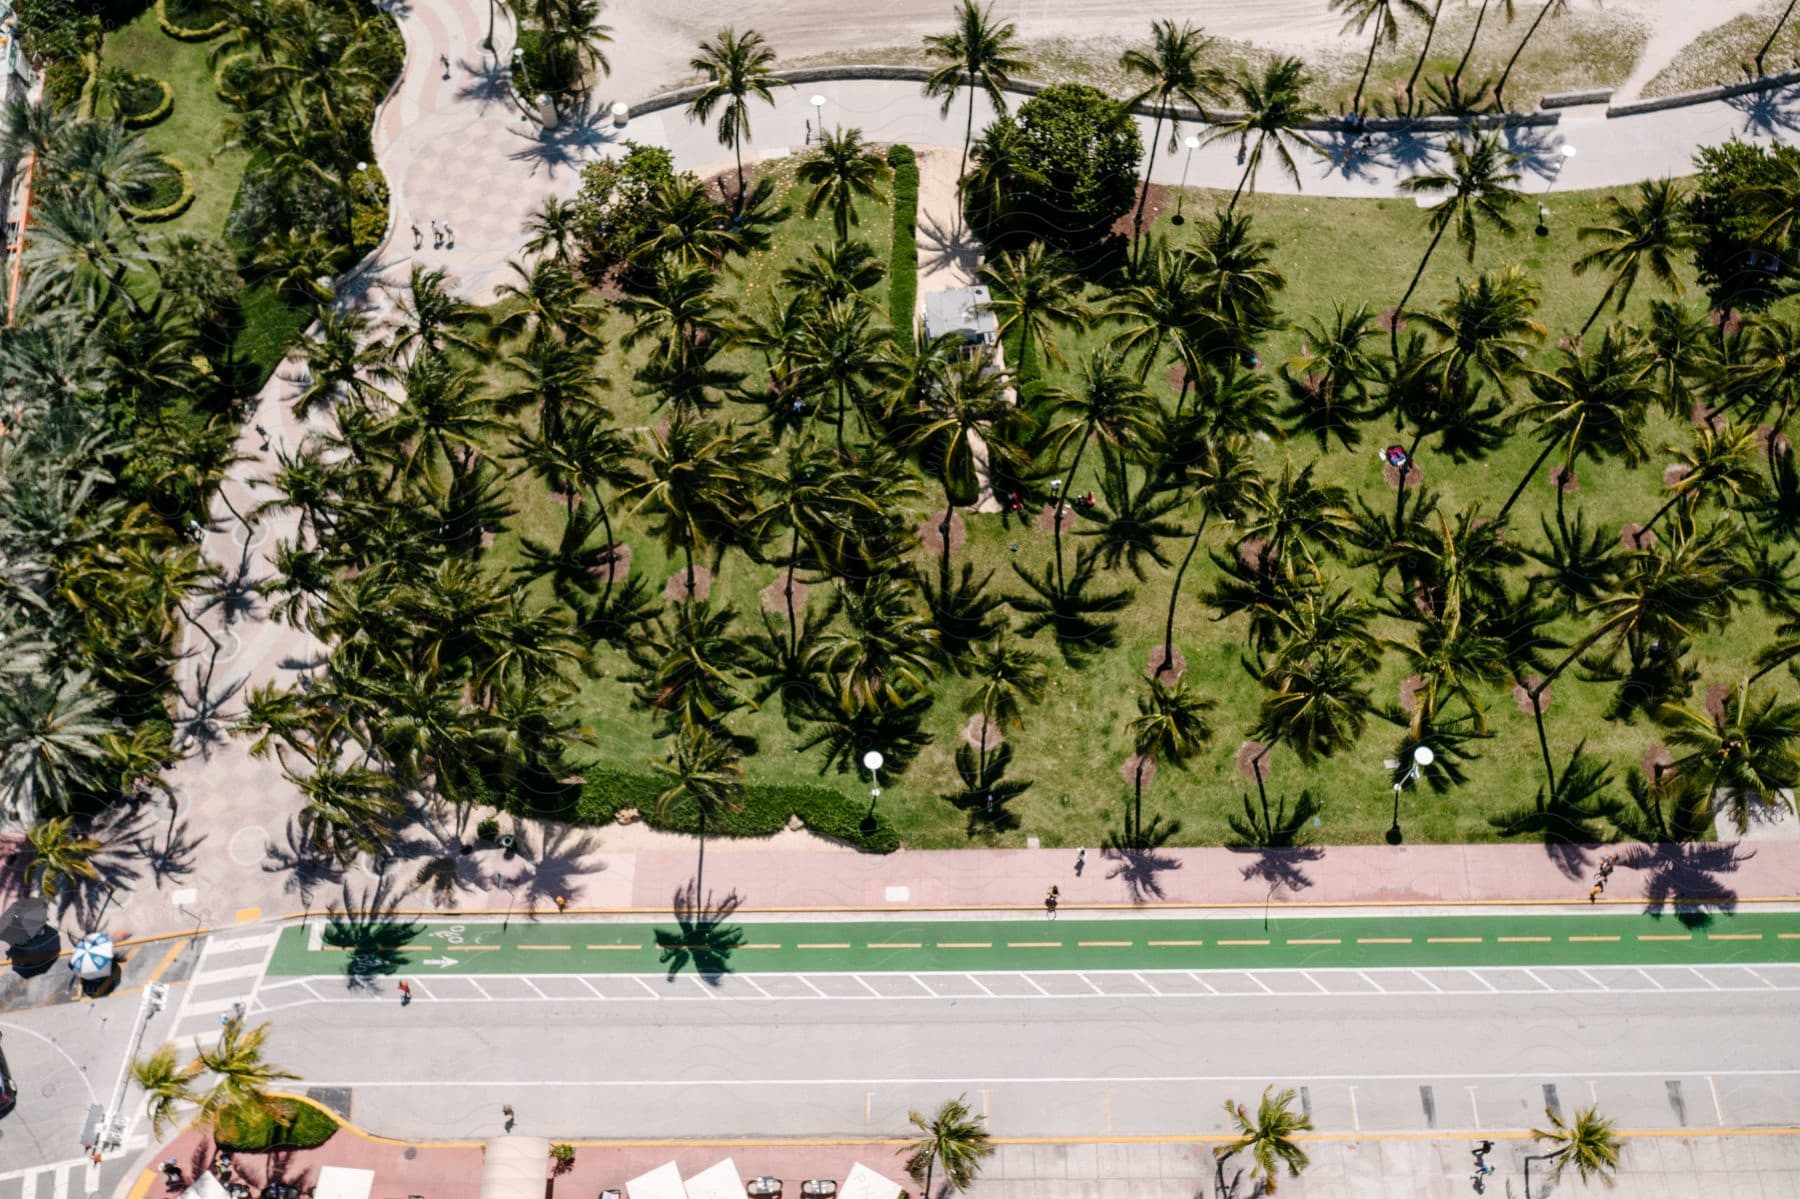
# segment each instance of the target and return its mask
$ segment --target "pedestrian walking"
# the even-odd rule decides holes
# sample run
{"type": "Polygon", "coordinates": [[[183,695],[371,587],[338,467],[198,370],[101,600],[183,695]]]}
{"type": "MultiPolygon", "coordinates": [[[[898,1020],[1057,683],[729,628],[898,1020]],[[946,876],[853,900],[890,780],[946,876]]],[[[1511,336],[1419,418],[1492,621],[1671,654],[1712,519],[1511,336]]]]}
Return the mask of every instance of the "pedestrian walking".
{"type": "Polygon", "coordinates": [[[443,224],[443,229],[445,241],[445,248],[450,249],[454,249],[455,235],[450,223],[446,220],[443,224]]]}
{"type": "Polygon", "coordinates": [[[1049,887],[1044,901],[1047,915],[1051,919],[1055,918],[1060,896],[1059,888],[1054,884],[1049,887]]]}
{"type": "Polygon", "coordinates": [[[440,54],[440,58],[443,68],[443,79],[448,80],[451,76],[450,63],[447,54],[440,54]]]}
{"type": "Polygon", "coordinates": [[[430,221],[430,227],[432,232],[434,248],[441,248],[443,244],[443,234],[438,222],[434,219],[430,221]]]}
{"type": "Polygon", "coordinates": [[[510,1133],[514,1128],[516,1121],[516,1117],[513,1105],[505,1104],[502,1109],[505,1131],[510,1133]]]}
{"type": "Polygon", "coordinates": [[[1616,856],[1608,855],[1601,859],[1598,874],[1598,879],[1603,884],[1608,880],[1616,865],[1616,856]]]}
{"type": "Polygon", "coordinates": [[[1087,852],[1085,847],[1078,849],[1074,869],[1076,875],[1080,877],[1085,867],[1087,852]]]}
{"type": "Polygon", "coordinates": [[[419,227],[416,222],[411,224],[411,230],[413,237],[415,251],[422,248],[423,235],[419,227]]]}
{"type": "Polygon", "coordinates": [[[1604,883],[1600,882],[1596,882],[1591,888],[1589,894],[1590,904],[1595,903],[1604,890],[1604,883]]]}
{"type": "Polygon", "coordinates": [[[412,999],[412,990],[409,981],[402,980],[397,985],[401,1000],[401,1006],[405,1006],[409,1005],[412,999]]]}
{"type": "Polygon", "coordinates": [[[569,900],[564,896],[558,895],[554,897],[554,902],[560,914],[566,912],[569,900]]]}

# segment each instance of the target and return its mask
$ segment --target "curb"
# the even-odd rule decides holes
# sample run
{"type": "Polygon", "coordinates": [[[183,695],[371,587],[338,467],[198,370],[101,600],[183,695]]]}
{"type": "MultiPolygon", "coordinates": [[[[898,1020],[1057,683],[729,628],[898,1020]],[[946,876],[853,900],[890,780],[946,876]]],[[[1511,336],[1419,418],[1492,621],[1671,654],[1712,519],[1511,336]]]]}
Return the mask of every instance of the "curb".
{"type": "Polygon", "coordinates": [[[1733,84],[1725,84],[1671,96],[1635,101],[1609,106],[1605,115],[1609,119],[1655,112],[1712,102],[1758,92],[1778,90],[1800,82],[1800,69],[1733,84]]]}

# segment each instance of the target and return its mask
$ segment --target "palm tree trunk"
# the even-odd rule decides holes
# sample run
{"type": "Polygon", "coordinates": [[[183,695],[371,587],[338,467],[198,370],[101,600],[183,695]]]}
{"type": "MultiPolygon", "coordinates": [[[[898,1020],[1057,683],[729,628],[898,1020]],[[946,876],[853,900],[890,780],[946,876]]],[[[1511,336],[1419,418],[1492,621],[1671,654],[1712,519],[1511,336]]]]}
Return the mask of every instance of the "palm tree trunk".
{"type": "Polygon", "coordinates": [[[989,732],[992,724],[992,718],[987,707],[984,705],[982,712],[983,723],[979,747],[977,787],[985,789],[987,782],[986,768],[987,770],[989,732]]]}
{"type": "Polygon", "coordinates": [[[1428,24],[1426,37],[1406,87],[1407,114],[1412,116],[1414,109],[1415,85],[1429,51],[1444,0],[1437,0],[1428,24]]]}
{"type": "Polygon", "coordinates": [[[1391,321],[1390,338],[1390,346],[1391,356],[1397,361],[1399,357],[1398,340],[1398,332],[1405,306],[1416,289],[1429,262],[1449,225],[1447,221],[1439,225],[1417,269],[1400,301],[1395,307],[1391,321]]]}
{"type": "Polygon", "coordinates": [[[1141,806],[1143,775],[1146,758],[1140,750],[1134,772],[1134,812],[1127,842],[1133,847],[1140,850],[1146,848],[1142,841],[1142,817],[1141,806]]]}
{"type": "Polygon", "coordinates": [[[691,539],[683,543],[685,566],[686,594],[683,601],[690,606],[693,602],[696,583],[691,539]]]}
{"type": "Polygon", "coordinates": [[[1422,425],[1407,450],[1405,465],[1397,469],[1398,475],[1394,528],[1395,535],[1399,537],[1401,524],[1404,514],[1404,504],[1407,487],[1407,476],[1412,468],[1415,454],[1426,432],[1422,425]]]}
{"type": "Polygon", "coordinates": [[[1539,453],[1513,490],[1494,519],[1498,523],[1503,522],[1512,507],[1520,497],[1524,489],[1558,443],[1555,438],[1547,441],[1543,450],[1539,453]]]}
{"type": "Polygon", "coordinates": [[[1574,646],[1564,658],[1556,664],[1536,686],[1528,689],[1527,694],[1532,706],[1542,756],[1551,794],[1555,788],[1555,777],[1542,718],[1540,697],[1559,675],[1582,654],[1586,652],[1613,628],[1614,622],[1610,620],[1604,622],[1574,646]]]}
{"type": "Polygon", "coordinates": [[[1557,0],[1546,0],[1539,13],[1518,44],[1508,61],[1495,87],[1496,106],[1502,113],[1505,109],[1503,93],[1510,74],[1523,51],[1557,0]]]}
{"type": "Polygon", "coordinates": [[[1267,806],[1267,801],[1262,769],[1262,762],[1271,751],[1274,745],[1273,741],[1270,745],[1264,746],[1252,760],[1251,767],[1258,789],[1259,799],[1266,812],[1267,806]]]}
{"type": "Polygon", "coordinates": [[[1764,73],[1764,58],[1792,14],[1796,5],[1796,0],[1790,0],[1783,13],[1768,38],[1763,44],[1755,57],[1755,67],[1757,76],[1761,77],[1764,73]]]}
{"type": "Polygon", "coordinates": [[[1074,486],[1077,472],[1092,434],[1091,424],[1083,435],[1063,486],[1058,488],[1057,501],[1053,515],[1053,531],[1058,589],[1059,593],[1066,587],[1062,549],[1062,519],[1067,496],[1074,486]]]}
{"type": "Polygon", "coordinates": [[[1135,266],[1141,236],[1145,209],[1160,136],[1160,127],[1163,121],[1164,108],[1159,106],[1154,124],[1148,160],[1145,170],[1139,200],[1134,218],[1133,247],[1133,261],[1135,266]]]}
{"type": "Polygon", "coordinates": [[[796,656],[798,644],[797,619],[794,601],[794,583],[797,561],[799,537],[799,527],[797,522],[793,528],[791,537],[789,559],[784,586],[784,593],[789,629],[788,659],[791,663],[796,656]]]}
{"type": "Polygon", "coordinates": [[[739,185],[735,208],[741,213],[747,187],[744,173],[741,146],[742,137],[740,133],[733,140],[736,162],[737,181],[739,185]]]}
{"type": "Polygon", "coordinates": [[[1259,136],[1255,150],[1247,156],[1246,166],[1228,204],[1227,213],[1228,217],[1234,213],[1236,204],[1259,162],[1266,134],[1259,136]]]}
{"type": "Polygon", "coordinates": [[[1172,669],[1173,649],[1173,628],[1181,585],[1186,572],[1201,542],[1210,514],[1210,507],[1206,509],[1174,578],[1165,626],[1165,636],[1162,659],[1157,671],[1158,678],[1172,669]]]}
{"type": "Polygon", "coordinates": [[[1594,323],[1611,300],[1618,283],[1617,276],[1609,283],[1600,300],[1579,331],[1579,335],[1584,337],[1594,323]]]}
{"type": "Polygon", "coordinates": [[[1353,100],[1352,107],[1352,112],[1360,115],[1362,99],[1375,54],[1381,39],[1381,28],[1378,21],[1375,34],[1371,40],[1370,46],[1353,100]]]}
{"type": "Polygon", "coordinates": [[[1452,75],[1450,91],[1454,95],[1470,58],[1485,19],[1491,0],[1482,0],[1475,26],[1456,69],[1452,75]]]}
{"type": "Polygon", "coordinates": [[[1642,548],[1644,535],[1650,532],[1653,527],[1669,509],[1681,500],[1687,492],[1677,491],[1668,498],[1656,511],[1642,527],[1634,538],[1639,548],[1642,548]]]}
{"type": "Polygon", "coordinates": [[[949,473],[949,454],[954,448],[954,441],[951,448],[946,451],[945,467],[942,478],[945,503],[944,518],[940,525],[941,552],[940,565],[940,596],[947,596],[950,588],[951,532],[954,505],[951,495],[949,473]]]}
{"type": "Polygon", "coordinates": [[[960,189],[965,172],[969,149],[972,142],[973,112],[976,90],[973,76],[971,73],[969,85],[969,97],[965,129],[965,138],[961,154],[957,179],[959,196],[958,210],[959,228],[961,211],[960,196],[960,189]]]}

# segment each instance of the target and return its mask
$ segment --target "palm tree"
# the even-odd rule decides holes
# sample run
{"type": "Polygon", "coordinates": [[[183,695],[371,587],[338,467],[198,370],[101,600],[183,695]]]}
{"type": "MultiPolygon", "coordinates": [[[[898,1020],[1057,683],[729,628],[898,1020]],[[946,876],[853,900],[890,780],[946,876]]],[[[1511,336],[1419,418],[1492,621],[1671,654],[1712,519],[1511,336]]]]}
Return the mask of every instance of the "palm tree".
{"type": "Polygon", "coordinates": [[[698,823],[698,857],[694,894],[703,895],[704,848],[708,826],[722,814],[736,810],[744,801],[743,767],[730,740],[704,724],[683,724],[674,730],[665,760],[655,763],[656,771],[668,781],[655,800],[657,810],[664,818],[692,804],[698,823]]]}
{"type": "Polygon", "coordinates": [[[1443,5],[1444,0],[1436,0],[1427,18],[1425,36],[1419,54],[1405,88],[1406,100],[1406,115],[1411,116],[1414,111],[1415,88],[1418,77],[1429,52],[1443,5]]]}
{"type": "Polygon", "coordinates": [[[800,164],[797,174],[799,182],[812,188],[804,202],[807,218],[814,218],[825,205],[830,204],[836,240],[841,245],[847,241],[850,226],[858,223],[854,207],[856,197],[873,198],[883,169],[880,158],[868,151],[858,127],[829,133],[821,132],[818,151],[800,164]]]}
{"type": "Polygon", "coordinates": [[[1045,362],[1061,365],[1064,360],[1051,335],[1056,328],[1082,330],[1092,322],[1092,312],[1080,297],[1084,284],[1071,262],[1036,239],[1021,250],[1008,251],[983,264],[978,274],[992,292],[989,307],[996,319],[1001,340],[1015,335],[1018,360],[1010,365],[1015,375],[1029,378],[1028,364],[1034,342],[1040,347],[1045,362]]]}
{"type": "Polygon", "coordinates": [[[1193,691],[1184,677],[1166,685],[1160,678],[1152,679],[1137,701],[1138,715],[1129,722],[1128,727],[1137,760],[1134,771],[1134,804],[1131,835],[1128,839],[1134,847],[1144,848],[1141,802],[1143,775],[1147,763],[1154,761],[1184,768],[1201,744],[1211,738],[1212,729],[1205,713],[1214,706],[1212,700],[1193,691]]]}
{"type": "Polygon", "coordinates": [[[1207,136],[1208,142],[1237,138],[1245,168],[1225,212],[1230,215],[1246,186],[1252,187],[1266,148],[1272,139],[1279,164],[1298,190],[1302,182],[1290,148],[1290,141],[1311,148],[1312,143],[1299,129],[1319,115],[1319,108],[1306,96],[1311,80],[1305,64],[1292,56],[1266,63],[1258,75],[1244,68],[1230,81],[1229,92],[1242,113],[1233,119],[1219,123],[1207,136]]]}
{"type": "Polygon", "coordinates": [[[998,222],[1011,212],[1019,195],[1028,188],[1043,186],[1048,180],[1033,159],[1022,129],[1016,121],[993,121],[971,147],[974,164],[962,180],[963,206],[980,219],[998,222]]]}
{"type": "Polygon", "coordinates": [[[1450,159],[1449,169],[1410,177],[1401,182],[1402,191],[1414,194],[1430,194],[1448,190],[1450,194],[1432,208],[1429,223],[1434,234],[1392,317],[1390,333],[1390,354],[1397,360],[1400,356],[1398,338],[1401,316],[1445,232],[1453,227],[1471,262],[1481,222],[1509,235],[1515,229],[1506,211],[1524,197],[1511,186],[1517,182],[1516,156],[1501,143],[1497,134],[1490,133],[1469,138],[1454,138],[1446,148],[1450,159]]]}
{"type": "Polygon", "coordinates": [[[818,393],[829,390],[835,397],[835,436],[840,452],[845,448],[845,420],[850,406],[862,407],[872,386],[885,374],[884,352],[892,340],[887,330],[876,324],[872,307],[855,299],[844,299],[828,303],[807,322],[794,352],[797,382],[803,392],[818,393]]]}
{"type": "Polygon", "coordinates": [[[1147,269],[1140,269],[1130,284],[1112,293],[1107,314],[1117,319],[1122,327],[1116,331],[1112,345],[1123,355],[1142,349],[1137,378],[1142,385],[1160,358],[1164,344],[1198,325],[1204,317],[1196,257],[1191,251],[1170,249],[1163,245],[1149,260],[1147,269]]]}
{"type": "Polygon", "coordinates": [[[78,304],[90,314],[100,312],[115,299],[122,299],[140,321],[146,315],[142,306],[126,285],[129,275],[150,265],[148,253],[122,244],[117,236],[118,212],[91,194],[68,195],[55,192],[42,198],[32,213],[32,234],[21,257],[26,285],[21,294],[21,305],[28,307],[42,302],[78,304]]]}
{"type": "Polygon", "coordinates": [[[1288,424],[1290,433],[1310,432],[1317,440],[1322,453],[1333,436],[1348,450],[1361,438],[1357,427],[1369,414],[1370,385],[1383,377],[1378,352],[1372,355],[1363,346],[1378,335],[1374,317],[1363,304],[1349,311],[1340,303],[1335,305],[1331,324],[1318,320],[1297,327],[1302,341],[1302,353],[1288,359],[1279,370],[1291,400],[1281,413],[1288,424]]]}
{"type": "Polygon", "coordinates": [[[665,430],[650,430],[645,476],[627,492],[638,500],[633,512],[652,511],[666,553],[683,552],[687,586],[685,602],[693,603],[695,587],[694,554],[718,538],[736,536],[752,513],[749,483],[758,453],[752,444],[718,425],[677,414],[665,430]]]}
{"type": "Polygon", "coordinates": [[[105,740],[114,730],[105,715],[113,699],[86,671],[51,676],[32,671],[9,680],[0,690],[0,802],[14,818],[33,824],[41,814],[67,813],[77,796],[100,785],[100,769],[107,757],[105,740]]]}
{"type": "Polygon", "coordinates": [[[1226,519],[1236,519],[1249,499],[1264,485],[1247,441],[1240,436],[1206,437],[1199,451],[1171,483],[1184,495],[1201,503],[1201,515],[1171,585],[1164,640],[1156,677],[1160,679],[1174,670],[1174,625],[1183,579],[1201,543],[1210,517],[1216,513],[1226,519]]]}
{"type": "MultiPolygon", "coordinates": [[[[1577,1110],[1573,1121],[1566,1121],[1556,1109],[1547,1107],[1545,1115],[1550,1122],[1549,1130],[1531,1130],[1532,1139],[1552,1148],[1549,1154],[1527,1159],[1527,1171],[1531,1160],[1551,1160],[1551,1181],[1559,1181],[1566,1168],[1573,1165],[1584,1184],[1597,1178],[1609,1187],[1613,1185],[1622,1147],[1613,1121],[1598,1114],[1597,1105],[1577,1110]]],[[[1526,1199],[1530,1199],[1529,1181],[1527,1176],[1526,1199]]]]}
{"type": "Polygon", "coordinates": [[[1732,690],[1714,712],[1702,713],[1685,706],[1669,705],[1657,713],[1673,747],[1681,752],[1670,769],[1694,778],[1707,795],[1722,795],[1740,832],[1748,829],[1753,804],[1793,803],[1784,796],[1800,777],[1800,702],[1780,699],[1774,692],[1752,694],[1748,679],[1732,690]]]}
{"type": "Polygon", "coordinates": [[[569,263],[573,258],[573,251],[581,238],[580,208],[576,201],[549,195],[526,219],[523,231],[530,235],[523,248],[527,254],[541,254],[547,251],[556,262],[569,263]]]}
{"type": "Polygon", "coordinates": [[[72,817],[63,816],[42,820],[27,831],[26,840],[31,852],[31,858],[26,868],[26,877],[46,899],[54,899],[66,885],[99,882],[102,875],[95,861],[105,850],[105,844],[96,838],[76,833],[72,817]]]}
{"type": "Polygon", "coordinates": [[[964,713],[979,713],[983,719],[976,787],[985,786],[990,729],[1009,727],[1023,729],[1023,706],[1042,702],[1047,682],[1047,673],[1041,658],[1028,649],[1011,642],[1004,630],[993,639],[975,646],[970,670],[978,685],[962,704],[964,713]]]}
{"type": "Polygon", "coordinates": [[[1081,384],[1075,392],[1056,395],[1050,410],[1053,418],[1058,418],[1049,431],[1051,461],[1059,462],[1070,441],[1077,445],[1061,487],[1057,488],[1053,524],[1058,587],[1065,587],[1061,527],[1068,497],[1076,484],[1082,459],[1090,442],[1098,438],[1102,444],[1129,457],[1137,452],[1153,432],[1149,419],[1153,402],[1149,392],[1122,369],[1121,353],[1111,348],[1094,350],[1085,366],[1081,384]]]}
{"type": "Polygon", "coordinates": [[[738,185],[737,205],[741,208],[747,191],[741,153],[743,141],[751,135],[749,100],[754,97],[774,105],[773,88],[786,84],[771,69],[777,55],[758,32],[749,29],[741,35],[728,26],[710,41],[702,42],[697,55],[689,61],[690,68],[706,77],[706,82],[686,107],[689,119],[702,122],[710,119],[715,109],[720,110],[716,128],[719,144],[732,147],[736,156],[738,185]]]}
{"type": "Polygon", "coordinates": [[[1760,77],[1764,72],[1764,60],[1767,53],[1793,13],[1797,0],[1790,0],[1779,19],[1754,58],[1755,74],[1760,77]]]}
{"type": "MultiPolygon", "coordinates": [[[[1482,0],[1471,34],[1456,68],[1447,82],[1444,91],[1450,96],[1455,97],[1461,94],[1460,82],[1479,37],[1486,15],[1494,0],[1482,0]]],[[[1516,15],[1516,0],[1501,0],[1505,19],[1510,26],[1516,15]]]]}
{"type": "Polygon", "coordinates": [[[266,1022],[246,1033],[241,1017],[225,1023],[217,1041],[211,1049],[199,1048],[194,1064],[200,1068],[198,1072],[212,1076],[210,1084],[196,1096],[201,1123],[215,1127],[223,1115],[248,1110],[261,1110],[278,1119],[286,1118],[292,1107],[272,1092],[280,1082],[299,1079],[299,1075],[264,1061],[263,1053],[271,1025],[266,1022]]]}
{"type": "Polygon", "coordinates": [[[1005,91],[1014,73],[1026,69],[1028,64],[1014,55],[1016,29],[1012,23],[995,23],[991,5],[978,6],[974,0],[960,0],[955,16],[956,26],[950,33],[927,36],[923,41],[929,55],[943,63],[929,75],[924,85],[925,96],[941,99],[940,117],[947,117],[958,89],[967,85],[969,94],[964,143],[958,173],[959,186],[965,173],[972,139],[975,94],[978,89],[986,94],[997,114],[1007,112],[1005,91]]]}
{"type": "Polygon", "coordinates": [[[1731,498],[1733,510],[1740,506],[1738,502],[1761,493],[1763,480],[1756,461],[1759,454],[1756,433],[1752,430],[1738,431],[1728,424],[1721,428],[1708,423],[1694,430],[1694,444],[1680,452],[1680,464],[1686,472],[1669,487],[1670,496],[1644,524],[1639,536],[1653,528],[1666,512],[1679,503],[1685,504],[1690,512],[1698,507],[1707,492],[1723,492],[1731,498]]]}
{"type": "Polygon", "coordinates": [[[1519,58],[1546,17],[1554,13],[1558,15],[1568,12],[1569,0],[1545,0],[1545,2],[1510,57],[1495,86],[1495,97],[1496,107],[1504,111],[1504,90],[1511,73],[1519,58]]]}
{"type": "Polygon", "coordinates": [[[1422,0],[1331,0],[1333,10],[1346,12],[1346,20],[1341,32],[1348,33],[1353,29],[1359,36],[1372,21],[1375,28],[1351,107],[1353,113],[1361,114],[1361,102],[1375,54],[1383,42],[1392,45],[1398,41],[1399,31],[1396,10],[1421,19],[1430,19],[1422,0]]]}
{"type": "MultiPolygon", "coordinates": [[[[1195,295],[1205,310],[1193,327],[1177,331],[1177,341],[1187,347],[1184,356],[1224,357],[1227,349],[1248,355],[1256,338],[1276,325],[1273,296],[1285,286],[1284,276],[1270,264],[1277,243],[1254,233],[1251,215],[1224,213],[1206,221],[1192,251],[1195,295]]],[[[1189,375],[1196,376],[1201,372],[1190,362],[1189,375]]]]}
{"type": "Polygon", "coordinates": [[[1297,1095],[1291,1087],[1277,1092],[1270,1086],[1265,1088],[1254,1118],[1244,1104],[1227,1099],[1224,1104],[1225,1110],[1238,1135],[1232,1142],[1214,1148],[1213,1153],[1222,1173],[1224,1161],[1248,1149],[1252,1159],[1251,1178],[1270,1194],[1276,1193],[1280,1167],[1285,1167],[1289,1178],[1297,1178],[1309,1164],[1309,1156],[1297,1142],[1296,1135],[1312,1130],[1311,1118],[1291,1111],[1297,1095]]]}
{"type": "Polygon", "coordinates": [[[1639,182],[1637,202],[1629,203],[1614,195],[1604,198],[1608,222],[1579,228],[1579,239],[1602,239],[1605,244],[1574,261],[1573,270],[1579,275],[1594,267],[1603,267],[1612,273],[1606,289],[1579,332],[1584,335],[1615,295],[1617,311],[1622,312],[1641,269],[1647,266],[1654,279],[1680,296],[1685,289],[1677,270],[1678,258],[1700,245],[1701,235],[1688,221],[1686,197],[1682,187],[1669,178],[1639,182]]]}
{"type": "Polygon", "coordinates": [[[1206,101],[1216,97],[1224,83],[1223,71],[1201,62],[1212,42],[1201,30],[1185,22],[1179,24],[1167,19],[1153,21],[1149,44],[1125,50],[1119,64],[1128,74],[1146,79],[1146,87],[1124,102],[1131,110],[1154,98],[1156,115],[1133,228],[1134,249],[1142,232],[1143,220],[1162,124],[1167,120],[1171,129],[1169,149],[1172,154],[1179,144],[1179,121],[1175,113],[1175,104],[1183,103],[1204,114],[1206,101]]]}
{"type": "Polygon", "coordinates": [[[201,1072],[199,1061],[191,1061],[185,1066],[178,1066],[176,1052],[172,1045],[165,1044],[147,1057],[134,1060],[131,1066],[133,1080],[145,1094],[147,1114],[151,1121],[153,1133],[159,1139],[174,1121],[177,1108],[196,1099],[191,1085],[201,1072]]]}
{"type": "Polygon", "coordinates": [[[928,1117],[916,1110],[909,1112],[909,1119],[920,1135],[906,1147],[909,1151],[906,1167],[910,1176],[921,1184],[923,1195],[932,1196],[935,1169],[941,1165],[950,1188],[959,1191],[966,1190],[979,1174],[981,1162],[995,1151],[983,1120],[971,1113],[964,1096],[944,1103],[933,1116],[928,1117]]]}
{"type": "Polygon", "coordinates": [[[298,787],[303,803],[297,820],[311,847],[340,862],[350,862],[358,852],[374,852],[384,847],[391,824],[403,814],[404,806],[395,795],[394,780],[366,766],[340,765],[326,758],[312,762],[310,770],[300,775],[284,768],[284,775],[298,787]]]}
{"type": "Polygon", "coordinates": [[[1421,323],[1441,340],[1439,346],[1425,355],[1421,365],[1442,380],[1441,387],[1450,391],[1456,378],[1485,378],[1506,395],[1511,380],[1527,371],[1530,356],[1547,332],[1534,318],[1539,302],[1539,287],[1519,264],[1485,271],[1472,283],[1459,281],[1456,295],[1440,304],[1440,313],[1415,313],[1421,323]]]}

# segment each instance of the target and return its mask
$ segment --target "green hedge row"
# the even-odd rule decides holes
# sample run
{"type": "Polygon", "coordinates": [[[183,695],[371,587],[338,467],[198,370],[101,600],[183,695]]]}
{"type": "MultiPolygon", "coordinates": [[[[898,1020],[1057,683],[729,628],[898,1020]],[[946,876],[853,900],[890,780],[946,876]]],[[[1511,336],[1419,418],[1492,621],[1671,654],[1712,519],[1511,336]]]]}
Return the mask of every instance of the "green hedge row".
{"type": "Polygon", "coordinates": [[[213,39],[227,30],[231,24],[230,18],[222,18],[208,26],[200,28],[189,28],[175,24],[167,15],[167,0],[156,0],[156,14],[159,27],[166,36],[179,41],[188,42],[203,42],[213,39]]]}
{"type": "Polygon", "coordinates": [[[121,123],[128,128],[143,128],[156,124],[170,115],[174,102],[173,88],[166,80],[152,79],[147,81],[155,84],[159,90],[158,100],[149,108],[139,111],[121,111],[120,116],[121,123]]]}
{"type": "Polygon", "coordinates": [[[213,1134],[218,1148],[234,1152],[257,1152],[316,1148],[330,1139],[339,1128],[339,1122],[333,1115],[309,1103],[290,1100],[291,1108],[286,1121],[279,1121],[264,1108],[251,1104],[225,1109],[220,1115],[213,1134]]]}
{"type": "MultiPolygon", "coordinates": [[[[770,836],[785,828],[791,816],[798,816],[810,830],[869,852],[888,853],[899,849],[898,835],[878,811],[868,833],[861,826],[868,808],[830,788],[801,784],[753,782],[746,785],[743,804],[737,810],[718,814],[708,823],[708,835],[752,837],[770,836]]],[[[655,802],[663,784],[655,777],[603,767],[588,771],[577,803],[575,817],[579,823],[598,825],[612,823],[620,810],[636,808],[651,827],[682,833],[698,833],[700,824],[698,808],[690,803],[659,813],[655,802]]]]}
{"type": "Polygon", "coordinates": [[[170,170],[178,190],[172,199],[155,206],[140,208],[124,204],[123,211],[133,220],[140,223],[152,223],[171,220],[185,212],[195,200],[195,193],[192,177],[181,161],[164,154],[161,159],[170,170]]]}
{"type": "Polygon", "coordinates": [[[915,319],[918,279],[918,260],[916,238],[916,225],[920,180],[915,153],[909,145],[897,144],[888,149],[887,160],[894,173],[893,194],[892,242],[889,274],[890,294],[890,320],[894,337],[902,350],[910,354],[915,348],[915,319]]]}

